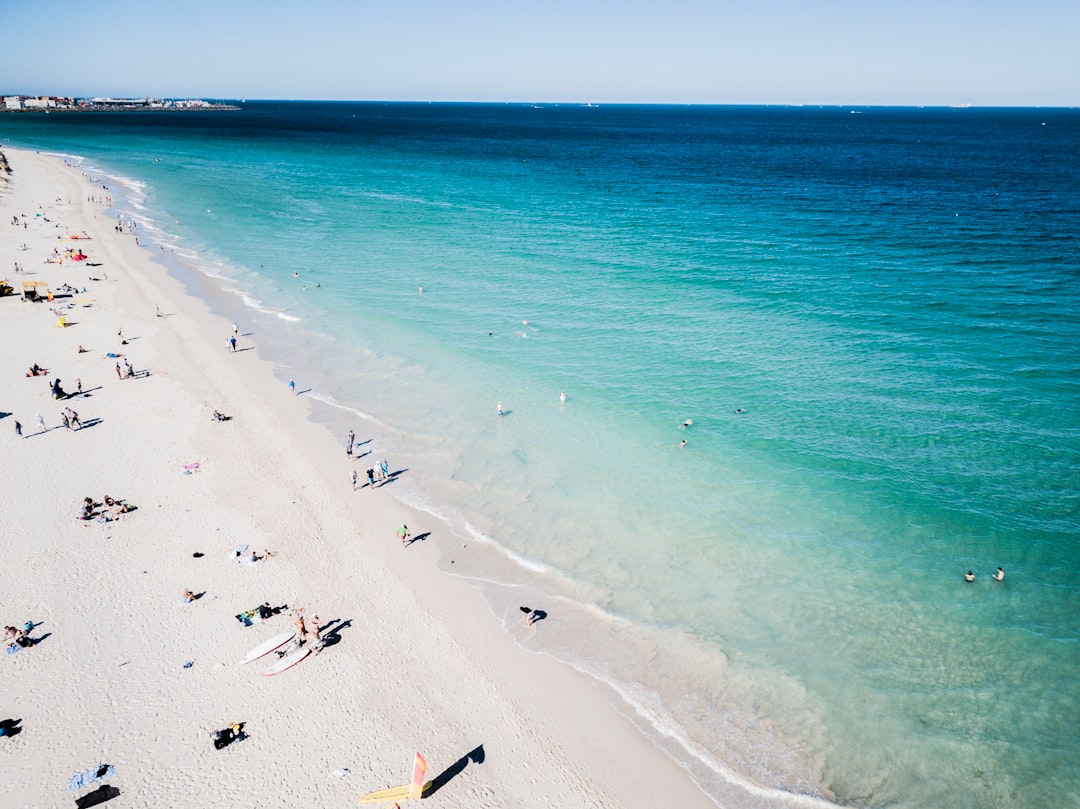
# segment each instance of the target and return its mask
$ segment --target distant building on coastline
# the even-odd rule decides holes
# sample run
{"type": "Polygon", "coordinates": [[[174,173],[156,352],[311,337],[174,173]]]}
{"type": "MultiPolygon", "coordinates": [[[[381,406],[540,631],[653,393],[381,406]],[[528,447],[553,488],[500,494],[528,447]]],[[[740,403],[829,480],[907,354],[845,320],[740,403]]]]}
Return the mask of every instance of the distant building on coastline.
{"type": "Polygon", "coordinates": [[[237,106],[198,99],[109,98],[102,97],[90,98],[79,98],[44,96],[9,95],[2,97],[3,101],[0,111],[114,111],[137,110],[238,110],[237,106]]]}

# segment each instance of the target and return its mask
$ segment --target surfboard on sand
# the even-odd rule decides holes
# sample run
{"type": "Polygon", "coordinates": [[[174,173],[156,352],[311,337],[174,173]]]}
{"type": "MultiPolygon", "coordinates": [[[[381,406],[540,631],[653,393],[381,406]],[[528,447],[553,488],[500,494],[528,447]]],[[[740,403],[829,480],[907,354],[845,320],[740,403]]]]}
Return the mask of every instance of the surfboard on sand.
{"type": "Polygon", "coordinates": [[[312,653],[312,649],[310,646],[304,646],[298,650],[282,658],[269,668],[262,672],[262,676],[273,676],[282,672],[290,668],[300,662],[312,653]]]}
{"type": "MultiPolygon", "coordinates": [[[[392,787],[375,791],[359,797],[359,802],[364,803],[381,803],[395,801],[408,800],[412,784],[407,784],[402,786],[392,787]]],[[[423,785],[423,792],[427,792],[432,785],[433,781],[429,781],[423,785]]]]}
{"type": "Polygon", "coordinates": [[[295,631],[289,631],[272,637],[254,648],[240,661],[240,665],[245,665],[266,655],[287,643],[295,637],[295,631]]]}

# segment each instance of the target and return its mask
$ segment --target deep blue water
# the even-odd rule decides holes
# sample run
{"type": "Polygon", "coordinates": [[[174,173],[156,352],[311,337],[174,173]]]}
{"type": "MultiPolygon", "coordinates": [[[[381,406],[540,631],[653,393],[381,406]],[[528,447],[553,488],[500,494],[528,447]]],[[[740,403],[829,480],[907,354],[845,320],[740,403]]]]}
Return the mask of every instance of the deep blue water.
{"type": "Polygon", "coordinates": [[[1079,803],[1080,519],[1080,291],[1080,112],[1068,110],[333,104],[259,102],[236,113],[0,115],[2,141],[72,155],[131,189],[122,206],[184,260],[174,270],[259,334],[260,347],[327,405],[318,416],[338,433],[353,425],[415,472],[397,495],[440,516],[479,550],[455,569],[481,581],[493,610],[511,626],[521,593],[555,606],[559,623],[534,642],[613,685],[638,709],[640,724],[726,806],[787,806],[791,791],[867,807],[1035,807],[1079,803]],[[998,564],[1008,572],[1004,584],[989,579],[998,564]]]}

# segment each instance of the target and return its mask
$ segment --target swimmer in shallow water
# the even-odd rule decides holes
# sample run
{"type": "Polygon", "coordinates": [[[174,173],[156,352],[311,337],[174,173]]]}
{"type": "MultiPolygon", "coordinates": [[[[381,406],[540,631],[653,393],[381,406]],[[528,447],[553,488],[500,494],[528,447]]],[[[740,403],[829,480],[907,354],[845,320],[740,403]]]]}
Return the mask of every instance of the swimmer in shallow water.
{"type": "Polygon", "coordinates": [[[965,581],[969,583],[973,583],[976,579],[975,575],[972,570],[969,570],[964,576],[965,581]]]}
{"type": "Polygon", "coordinates": [[[1001,567],[997,567],[996,572],[993,576],[994,580],[1000,582],[1004,580],[1005,575],[1003,570],[1001,567]]]}
{"type": "Polygon", "coordinates": [[[687,419],[680,425],[680,429],[686,429],[694,424],[692,419],[687,419]]]}

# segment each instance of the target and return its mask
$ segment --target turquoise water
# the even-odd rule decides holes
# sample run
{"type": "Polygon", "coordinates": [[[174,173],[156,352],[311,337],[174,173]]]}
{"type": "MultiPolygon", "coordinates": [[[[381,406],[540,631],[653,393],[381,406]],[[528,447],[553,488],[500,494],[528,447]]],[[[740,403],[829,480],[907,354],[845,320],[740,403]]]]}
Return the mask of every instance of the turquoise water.
{"type": "Polygon", "coordinates": [[[407,471],[394,495],[449,521],[443,566],[476,581],[510,628],[519,603],[544,604],[552,623],[528,642],[606,680],[635,706],[638,723],[726,807],[792,806],[795,793],[866,807],[1035,807],[1080,803],[1078,517],[1080,278],[1080,113],[1060,110],[943,110],[253,104],[239,114],[0,117],[3,141],[77,156],[127,189],[121,207],[170,250],[170,267],[254,334],[264,352],[322,403],[315,414],[340,436],[350,427],[407,471]],[[1002,585],[989,579],[998,564],[1008,573],[1002,585]]]}

